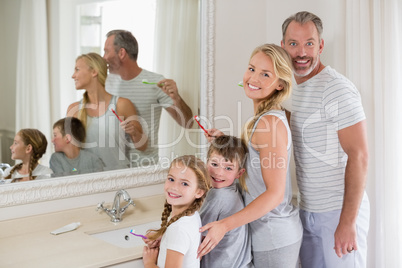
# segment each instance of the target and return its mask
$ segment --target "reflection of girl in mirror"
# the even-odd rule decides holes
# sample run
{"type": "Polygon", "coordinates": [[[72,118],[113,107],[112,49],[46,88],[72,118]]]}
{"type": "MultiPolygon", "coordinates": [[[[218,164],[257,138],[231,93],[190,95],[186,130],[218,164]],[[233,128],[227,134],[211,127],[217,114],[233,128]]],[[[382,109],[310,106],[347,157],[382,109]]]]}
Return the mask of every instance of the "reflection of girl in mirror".
{"type": "Polygon", "coordinates": [[[29,181],[29,180],[49,178],[53,172],[49,168],[39,164],[39,160],[46,151],[47,145],[46,137],[37,129],[21,129],[16,135],[13,143],[10,147],[11,153],[11,159],[16,160],[21,160],[22,162],[5,170],[4,177],[6,183],[13,182],[29,181]]]}
{"type": "Polygon", "coordinates": [[[81,101],[73,103],[68,107],[67,116],[76,117],[80,119],[86,128],[87,135],[84,148],[94,153],[100,157],[104,163],[106,170],[125,168],[129,168],[129,163],[126,153],[126,144],[133,142],[137,149],[142,151],[146,149],[147,145],[147,138],[143,131],[138,119],[136,109],[130,100],[109,94],[105,89],[105,82],[107,75],[107,65],[104,59],[99,55],[95,53],[90,53],[79,56],[76,60],[75,70],[72,76],[75,82],[76,89],[84,89],[86,90],[81,101]],[[111,109],[115,111],[122,121],[121,123],[111,109]]]}
{"type": "Polygon", "coordinates": [[[200,261],[197,257],[197,250],[200,243],[201,237],[199,230],[201,226],[201,220],[198,212],[210,187],[210,182],[206,167],[204,162],[194,156],[188,155],[174,159],[171,165],[165,183],[164,190],[166,199],[165,206],[162,216],[161,228],[157,230],[152,230],[147,235],[148,239],[143,240],[148,245],[143,248],[143,260],[145,268],[154,267],[200,267],[200,261]]]}

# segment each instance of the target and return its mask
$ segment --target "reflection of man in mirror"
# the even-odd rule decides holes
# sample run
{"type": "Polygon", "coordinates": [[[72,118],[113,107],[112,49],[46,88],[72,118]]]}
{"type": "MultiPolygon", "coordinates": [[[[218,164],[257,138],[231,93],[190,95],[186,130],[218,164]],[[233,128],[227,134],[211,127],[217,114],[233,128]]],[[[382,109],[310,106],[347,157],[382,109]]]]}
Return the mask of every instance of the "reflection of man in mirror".
{"type": "Polygon", "coordinates": [[[303,267],[366,267],[367,247],[367,235],[369,227],[370,210],[368,197],[365,190],[368,162],[368,152],[365,116],[359,92],[352,82],[329,66],[324,66],[319,57],[324,48],[324,42],[322,38],[323,26],[320,18],[310,12],[300,12],[286,19],[282,26],[283,38],[281,42],[282,46],[292,58],[294,77],[297,84],[292,93],[292,105],[291,126],[294,145],[296,172],[300,195],[300,215],[304,228],[300,259],[303,267]]]}
{"type": "MultiPolygon", "coordinates": [[[[162,75],[140,68],[137,63],[138,49],[138,44],[131,32],[123,30],[113,30],[108,33],[104,48],[104,59],[107,61],[110,75],[108,77],[106,83],[106,90],[112,94],[130,99],[136,107],[139,115],[142,120],[141,124],[144,130],[148,134],[149,140],[148,147],[143,153],[134,148],[130,148],[130,155],[134,161],[140,159],[141,165],[146,164],[156,164],[158,161],[158,135],[159,125],[162,107],[170,114],[179,125],[186,128],[190,128],[193,122],[191,110],[178,93],[176,82],[170,79],[165,79],[162,75]]],[[[132,160],[132,164],[135,165],[132,160]]]]}

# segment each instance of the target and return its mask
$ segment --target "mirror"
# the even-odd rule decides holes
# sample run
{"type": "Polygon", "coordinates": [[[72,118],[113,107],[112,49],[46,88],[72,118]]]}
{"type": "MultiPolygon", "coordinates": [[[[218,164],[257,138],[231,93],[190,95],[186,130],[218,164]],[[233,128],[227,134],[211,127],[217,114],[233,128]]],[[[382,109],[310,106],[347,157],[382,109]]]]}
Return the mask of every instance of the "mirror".
{"type": "MultiPolygon", "coordinates": [[[[184,33],[192,32],[187,41],[174,41],[175,47],[180,46],[195,47],[188,52],[186,61],[190,63],[194,62],[184,76],[194,78],[194,85],[190,84],[179,76],[182,72],[179,67],[167,68],[175,71],[167,72],[165,67],[152,59],[154,47],[158,56],[174,53],[159,52],[161,43],[170,50],[169,44],[165,42],[154,42],[154,35],[165,30],[160,26],[164,20],[163,16],[158,16],[159,21],[155,23],[155,18],[165,7],[155,8],[157,0],[142,1],[120,0],[41,0],[48,5],[42,8],[49,11],[47,38],[35,38],[40,40],[49,40],[49,49],[45,48],[46,58],[49,57],[49,71],[43,70],[49,76],[46,83],[50,80],[50,89],[43,94],[38,94],[34,86],[28,88],[22,86],[22,97],[26,103],[51,103],[52,106],[18,124],[13,116],[4,116],[6,120],[0,122],[0,133],[5,129],[10,130],[7,134],[2,136],[4,141],[2,162],[14,163],[10,158],[9,147],[14,137],[15,129],[31,127],[38,128],[48,137],[48,154],[41,159],[42,164],[48,166],[48,161],[53,148],[51,141],[51,125],[66,114],[67,108],[70,104],[82,98],[83,90],[76,91],[72,77],[76,57],[81,54],[94,51],[102,55],[107,32],[112,29],[120,28],[127,29],[133,32],[139,42],[140,50],[138,61],[141,68],[160,73],[169,78],[173,77],[177,82],[181,96],[196,113],[199,108],[198,102],[199,92],[199,50],[198,9],[198,0],[191,0],[191,9],[186,9],[187,14],[180,16],[185,19],[187,15],[196,14],[184,33]],[[38,99],[34,95],[48,95],[50,91],[50,100],[38,99]],[[127,7],[122,12],[121,6],[127,7]],[[43,121],[42,126],[36,121],[43,121]],[[196,46],[189,44],[198,42],[196,46]],[[140,22],[148,26],[142,26],[140,22]]],[[[38,110],[33,107],[25,109],[25,105],[17,104],[16,99],[21,99],[13,89],[10,94],[9,88],[17,88],[20,81],[31,81],[39,71],[35,72],[33,78],[25,78],[25,73],[16,68],[15,60],[21,62],[18,55],[31,53],[19,53],[20,48],[11,51],[6,57],[5,65],[14,64],[10,69],[18,70],[18,74],[14,73],[10,77],[6,77],[6,73],[0,73],[1,80],[10,84],[3,89],[10,98],[1,100],[2,115],[18,106],[20,110],[38,110]]],[[[174,144],[176,153],[192,153],[196,152],[187,141],[187,137],[183,136],[184,129],[180,127],[167,115],[161,115],[166,117],[161,123],[160,130],[169,129],[163,136],[157,134],[151,136],[159,136],[160,145],[164,158],[171,157],[170,153],[174,144]]],[[[30,42],[29,38],[23,39],[19,33],[19,23],[25,27],[23,33],[27,33],[29,29],[18,17],[23,17],[33,11],[22,11],[26,8],[25,1],[17,1],[5,0],[1,2],[3,12],[9,10],[11,23],[5,29],[6,36],[10,33],[18,33],[11,36],[9,41],[16,47],[17,40],[30,42]]],[[[32,67],[29,56],[22,55],[22,62],[27,62],[26,69],[41,69],[32,67]]],[[[191,141],[199,135],[194,131],[187,131],[191,141]]],[[[19,120],[25,117],[25,111],[20,113],[19,120]]],[[[23,48],[28,49],[36,45],[30,44],[23,48]]],[[[12,48],[7,44],[2,44],[8,50],[12,48]]],[[[151,129],[152,122],[148,122],[147,129],[151,129]]],[[[148,147],[156,145],[151,140],[148,147]]],[[[158,0],[160,4],[164,5],[164,1],[158,0]]],[[[39,46],[47,42],[41,41],[39,46]]],[[[30,23],[30,19],[23,19],[30,23]]],[[[33,35],[40,36],[37,32],[33,35]]],[[[155,108],[151,113],[159,109],[155,108]]]]}
{"type": "MultiPolygon", "coordinates": [[[[40,181],[34,181],[22,183],[8,184],[0,187],[0,207],[6,207],[25,204],[79,196],[117,190],[123,188],[130,188],[155,184],[159,183],[164,181],[168,166],[164,165],[159,165],[138,169],[126,169],[73,176],[66,177],[62,179],[58,178],[47,179],[46,182],[40,181]]],[[[213,100],[214,84],[214,71],[212,67],[214,60],[214,9],[214,0],[202,1],[201,8],[201,80],[200,105],[200,116],[211,122],[214,115],[214,104],[213,100]]],[[[201,157],[205,153],[205,146],[199,146],[199,153],[201,157]]],[[[205,143],[205,139],[200,139],[201,143],[205,143]]]]}
{"type": "MultiPolygon", "coordinates": [[[[43,5],[42,9],[35,10],[34,14],[42,14],[48,17],[41,27],[26,26],[35,19],[29,19],[32,10],[27,1],[4,0],[0,4],[4,19],[10,23],[0,28],[4,35],[9,37],[9,42],[4,42],[0,47],[10,52],[5,56],[4,72],[0,72],[0,79],[7,82],[1,91],[8,96],[0,100],[1,106],[0,136],[2,135],[2,153],[1,162],[7,162],[12,166],[9,149],[15,134],[15,130],[32,127],[41,130],[49,140],[47,154],[40,161],[47,166],[53,147],[50,143],[53,123],[66,115],[67,107],[72,103],[81,99],[84,91],[76,91],[72,76],[76,57],[81,54],[93,51],[103,55],[103,48],[107,31],[118,28],[128,29],[133,32],[139,43],[140,51],[138,61],[140,67],[163,75],[167,78],[173,78],[177,83],[181,96],[192,109],[194,114],[198,114],[199,108],[199,28],[199,0],[189,1],[185,13],[176,16],[176,23],[182,24],[191,15],[192,20],[187,29],[174,30],[168,37],[172,37],[174,32],[182,32],[184,36],[189,34],[188,40],[179,35],[167,42],[161,36],[170,28],[171,22],[166,22],[166,16],[178,13],[180,11],[164,12],[167,5],[164,1],[157,0],[141,1],[117,0],[39,0],[43,5]],[[187,49],[186,60],[190,66],[180,67],[176,55],[170,61],[165,55],[174,54],[172,50],[180,46],[191,47],[187,49]],[[17,109],[17,121],[14,116],[9,116],[10,112],[17,109]],[[49,64],[31,64],[42,59],[49,64]],[[150,19],[145,20],[144,15],[140,16],[140,12],[149,14],[150,19]],[[152,24],[147,28],[139,23],[152,24]],[[38,48],[45,47],[40,53],[36,53],[38,48]],[[157,60],[152,59],[154,49],[157,60]],[[30,75],[26,70],[35,70],[30,75]],[[127,10],[122,11],[121,6],[125,6],[127,10]],[[39,54],[35,57],[28,56],[39,54]],[[32,83],[26,81],[37,81],[32,83]],[[43,40],[38,42],[33,40],[43,40]]],[[[199,135],[194,131],[184,131],[163,112],[160,130],[170,129],[162,135],[155,134],[151,136],[159,136],[160,155],[171,157],[173,143],[177,154],[196,152],[184,135],[188,135],[191,142],[197,141],[199,135]]],[[[148,122],[147,129],[151,129],[152,122],[148,122]]]]}

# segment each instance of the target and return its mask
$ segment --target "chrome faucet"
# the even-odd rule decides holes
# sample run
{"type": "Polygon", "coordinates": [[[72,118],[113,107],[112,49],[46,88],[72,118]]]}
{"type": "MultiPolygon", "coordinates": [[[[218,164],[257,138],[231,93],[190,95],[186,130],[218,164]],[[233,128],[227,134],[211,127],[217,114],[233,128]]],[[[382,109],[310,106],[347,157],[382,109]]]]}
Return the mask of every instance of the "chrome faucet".
{"type": "Polygon", "coordinates": [[[122,217],[129,205],[131,205],[135,206],[135,205],[129,194],[124,189],[117,191],[114,198],[113,207],[110,209],[104,207],[103,205],[104,201],[103,202],[98,204],[97,209],[97,210],[101,209],[107,213],[111,218],[112,223],[113,222],[118,222],[122,221],[122,217]],[[122,196],[125,202],[126,200],[127,204],[124,207],[120,208],[120,200],[122,196]]]}

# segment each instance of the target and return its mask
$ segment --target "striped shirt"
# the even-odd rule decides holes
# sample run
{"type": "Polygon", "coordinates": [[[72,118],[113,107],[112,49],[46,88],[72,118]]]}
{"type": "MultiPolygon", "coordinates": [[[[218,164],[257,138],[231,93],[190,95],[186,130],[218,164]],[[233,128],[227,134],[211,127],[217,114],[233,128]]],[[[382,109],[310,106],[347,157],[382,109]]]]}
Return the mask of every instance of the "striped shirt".
{"type": "Polygon", "coordinates": [[[129,153],[130,166],[133,167],[151,164],[156,164],[158,161],[158,135],[161,112],[162,112],[162,107],[166,108],[173,105],[173,100],[156,85],[145,84],[141,82],[145,79],[149,82],[159,82],[165,78],[161,75],[143,69],[138,76],[131,80],[122,80],[120,76],[111,74],[108,77],[106,81],[106,91],[112,94],[126,98],[132,101],[137,110],[143,130],[148,135],[148,146],[146,150],[142,152],[130,146],[129,153]]]}
{"type": "Polygon", "coordinates": [[[300,195],[300,208],[310,212],[324,212],[341,209],[344,195],[344,180],[347,157],[341,146],[338,138],[337,131],[353,125],[365,119],[365,116],[361,102],[360,94],[352,82],[328,66],[317,75],[294,88],[292,96],[292,109],[291,124],[297,179],[300,195]]]}

